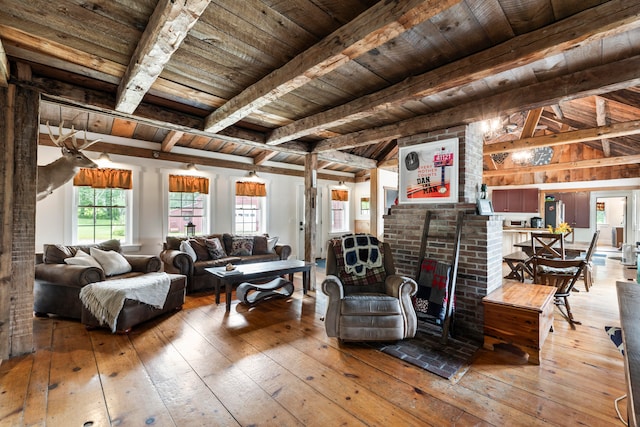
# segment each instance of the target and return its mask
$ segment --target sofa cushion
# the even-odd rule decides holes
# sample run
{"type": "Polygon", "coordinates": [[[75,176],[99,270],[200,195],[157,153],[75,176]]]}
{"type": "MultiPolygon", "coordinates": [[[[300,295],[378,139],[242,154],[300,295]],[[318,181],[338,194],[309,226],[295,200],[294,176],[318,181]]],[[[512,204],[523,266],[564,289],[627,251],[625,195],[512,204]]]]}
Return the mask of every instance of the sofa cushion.
{"type": "Polygon", "coordinates": [[[210,259],[209,253],[203,238],[197,238],[193,239],[188,239],[190,244],[194,250],[197,256],[197,261],[204,261],[210,259]]]}
{"type": "Polygon", "coordinates": [[[247,256],[253,254],[253,247],[254,237],[235,237],[232,239],[232,243],[231,252],[228,254],[231,256],[247,256]]]}
{"type": "Polygon", "coordinates": [[[43,248],[43,262],[47,264],[60,264],[64,263],[66,258],[71,257],[74,255],[70,248],[68,246],[56,244],[45,244],[43,248]]]}
{"type": "Polygon", "coordinates": [[[106,276],[111,276],[130,272],[132,268],[125,258],[119,252],[111,251],[106,251],[96,248],[90,248],[90,253],[100,264],[105,273],[106,276]]]}
{"type": "Polygon", "coordinates": [[[206,268],[219,267],[225,266],[227,263],[236,264],[241,263],[241,258],[237,257],[232,257],[229,256],[215,260],[199,261],[194,264],[194,275],[201,275],[205,274],[209,275],[212,274],[205,271],[206,268]]]}
{"type": "Polygon", "coordinates": [[[81,250],[77,250],[75,256],[65,258],[64,261],[66,264],[73,265],[78,265],[90,267],[96,267],[102,269],[101,265],[94,257],[81,250]]]}
{"type": "Polygon", "coordinates": [[[179,250],[188,254],[194,262],[197,260],[197,255],[195,251],[189,242],[185,240],[184,240],[180,242],[179,250]]]}
{"type": "Polygon", "coordinates": [[[253,239],[253,247],[252,254],[257,255],[263,254],[267,254],[269,252],[268,249],[268,240],[267,236],[254,236],[253,239]]]}
{"type": "Polygon", "coordinates": [[[228,256],[224,248],[222,243],[219,238],[215,237],[210,239],[205,239],[205,244],[211,259],[215,260],[228,256]]]}

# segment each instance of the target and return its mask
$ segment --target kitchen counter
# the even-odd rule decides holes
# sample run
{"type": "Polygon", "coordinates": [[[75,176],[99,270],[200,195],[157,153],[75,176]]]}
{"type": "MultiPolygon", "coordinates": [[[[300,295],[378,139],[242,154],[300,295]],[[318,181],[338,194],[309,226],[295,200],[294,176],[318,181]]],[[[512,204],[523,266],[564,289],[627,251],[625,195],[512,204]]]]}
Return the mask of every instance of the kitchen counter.
{"type": "Polygon", "coordinates": [[[513,227],[503,226],[503,240],[502,251],[503,255],[510,254],[515,250],[514,245],[530,239],[530,232],[544,232],[548,230],[544,228],[513,227]]]}

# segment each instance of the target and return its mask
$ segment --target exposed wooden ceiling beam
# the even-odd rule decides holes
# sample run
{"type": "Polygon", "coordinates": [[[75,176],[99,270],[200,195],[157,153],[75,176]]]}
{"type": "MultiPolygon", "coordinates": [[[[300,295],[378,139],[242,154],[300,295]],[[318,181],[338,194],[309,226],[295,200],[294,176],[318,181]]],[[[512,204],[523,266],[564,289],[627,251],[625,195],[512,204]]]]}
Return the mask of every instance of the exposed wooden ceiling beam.
{"type": "Polygon", "coordinates": [[[2,39],[0,39],[0,86],[4,87],[8,87],[9,73],[9,64],[7,56],[2,43],[2,39]]]}
{"type": "Polygon", "coordinates": [[[181,139],[184,134],[185,133],[181,131],[171,130],[166,136],[163,140],[161,144],[161,151],[167,152],[171,151],[177,142],[181,139]]]}
{"type": "Polygon", "coordinates": [[[484,155],[513,152],[541,147],[552,146],[557,146],[584,142],[596,140],[603,138],[612,138],[640,134],[640,120],[619,123],[588,129],[584,129],[573,131],[563,132],[555,134],[510,141],[502,142],[486,145],[483,150],[484,155]]]}
{"type": "Polygon", "coordinates": [[[259,165],[263,164],[267,161],[274,157],[277,153],[277,152],[269,150],[265,150],[254,158],[254,163],[255,165],[259,165]]]}
{"type": "MultiPolygon", "coordinates": [[[[139,122],[172,130],[219,139],[264,150],[302,155],[308,154],[309,150],[307,143],[291,142],[274,147],[264,145],[264,134],[230,127],[217,134],[211,134],[201,130],[202,120],[191,116],[167,110],[158,111],[155,107],[141,103],[134,115],[115,111],[110,108],[112,102],[109,96],[101,92],[87,89],[43,78],[33,78],[29,84],[39,88],[44,95],[44,102],[50,102],[71,105],[75,108],[88,111],[96,111],[110,116],[128,120],[134,120],[139,122]]],[[[375,167],[375,161],[367,158],[340,152],[319,154],[318,159],[367,169],[375,167]]]]}
{"type": "MultiPolygon", "coordinates": [[[[606,102],[604,98],[596,97],[596,122],[598,126],[606,126],[609,121],[607,116],[606,107],[606,102]]],[[[604,137],[601,139],[602,149],[605,157],[610,157],[611,154],[610,149],[610,142],[608,138],[604,137]]]]}
{"type": "Polygon", "coordinates": [[[167,0],[160,0],[150,18],[125,72],[117,91],[116,102],[116,110],[127,113],[132,113],[142,100],[182,42],[186,36],[190,28],[195,24],[210,2],[210,0],[187,0],[183,1],[167,0]]]}
{"type": "Polygon", "coordinates": [[[416,100],[502,72],[529,64],[533,62],[562,52],[578,45],[601,39],[626,29],[636,28],[640,23],[633,17],[640,13],[640,4],[631,5],[623,0],[615,0],[593,8],[549,26],[514,38],[493,48],[478,53],[421,75],[409,78],[402,82],[345,104],[299,120],[274,130],[266,141],[273,145],[298,138],[323,129],[333,127],[364,118],[398,105],[408,100],[416,100]]]}
{"type": "Polygon", "coordinates": [[[631,155],[627,156],[613,157],[606,158],[582,160],[569,162],[551,164],[539,166],[519,166],[515,168],[486,171],[483,172],[483,177],[503,176],[510,174],[517,174],[564,170],[591,168],[596,168],[610,166],[627,165],[640,163],[640,155],[631,155]]]}
{"type": "Polygon", "coordinates": [[[522,129],[521,135],[521,139],[533,137],[535,131],[538,124],[543,111],[543,107],[539,107],[528,111],[526,119],[522,129]]]}
{"type": "Polygon", "coordinates": [[[313,151],[320,153],[327,151],[353,148],[373,144],[385,140],[402,137],[479,121],[502,114],[510,114],[523,109],[531,109],[567,100],[596,95],[640,84],[640,77],[636,71],[640,66],[640,55],[594,67],[588,70],[576,72],[538,83],[514,89],[434,113],[420,116],[377,128],[346,134],[317,143],[313,151]]]}
{"type": "Polygon", "coordinates": [[[407,0],[379,2],[357,17],[297,56],[282,67],[274,71],[230,100],[207,117],[204,130],[215,133],[240,120],[252,112],[298,88],[332,71],[340,66],[381,45],[448,8],[460,2],[460,0],[407,0]]]}
{"type": "MultiPolygon", "coordinates": [[[[98,142],[83,150],[93,152],[106,152],[111,154],[151,159],[169,161],[185,164],[191,163],[214,167],[229,168],[239,170],[252,171],[289,176],[295,176],[302,177],[305,172],[300,170],[269,166],[258,166],[247,163],[230,161],[226,159],[219,159],[175,153],[162,152],[158,155],[158,151],[150,149],[102,142],[98,142]]],[[[355,177],[340,175],[336,175],[325,173],[318,173],[318,179],[333,181],[355,182],[355,177]]],[[[43,145],[57,147],[48,135],[41,133],[39,136],[39,145],[43,145]]]]}

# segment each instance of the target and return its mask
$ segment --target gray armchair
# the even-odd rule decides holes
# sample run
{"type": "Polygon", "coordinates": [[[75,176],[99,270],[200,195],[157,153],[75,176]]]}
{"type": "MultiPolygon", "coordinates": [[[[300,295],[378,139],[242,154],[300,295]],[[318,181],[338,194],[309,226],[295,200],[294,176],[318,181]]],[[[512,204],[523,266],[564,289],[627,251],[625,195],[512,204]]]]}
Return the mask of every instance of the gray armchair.
{"type": "Polygon", "coordinates": [[[366,269],[366,275],[357,277],[346,272],[342,244],[342,239],[349,236],[329,240],[326,263],[326,278],[322,284],[322,291],[329,297],[325,319],[326,332],[329,337],[336,337],[343,341],[388,341],[414,337],[417,326],[417,318],[412,302],[412,296],[417,292],[417,284],[412,278],[396,275],[390,246],[386,243],[378,242],[374,236],[367,236],[378,245],[382,260],[381,266],[366,269]]]}

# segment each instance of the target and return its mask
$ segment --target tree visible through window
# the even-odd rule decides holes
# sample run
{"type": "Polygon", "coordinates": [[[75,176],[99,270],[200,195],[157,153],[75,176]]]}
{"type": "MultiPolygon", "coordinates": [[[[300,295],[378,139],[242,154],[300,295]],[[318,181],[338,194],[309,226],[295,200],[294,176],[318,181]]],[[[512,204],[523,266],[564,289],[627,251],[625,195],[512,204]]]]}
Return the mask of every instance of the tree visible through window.
{"type": "Polygon", "coordinates": [[[77,188],[77,243],[95,243],[111,239],[126,240],[127,208],[127,190],[113,188],[97,189],[83,186],[77,188]]]}
{"type": "Polygon", "coordinates": [[[186,234],[186,226],[190,221],[196,226],[195,230],[196,234],[204,232],[205,199],[205,195],[198,192],[169,192],[169,227],[168,234],[174,236],[180,235],[181,236],[186,234]]]}

